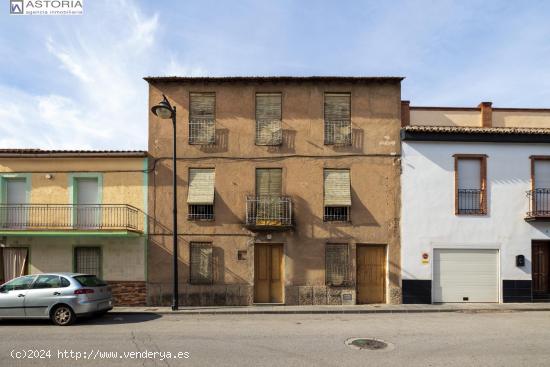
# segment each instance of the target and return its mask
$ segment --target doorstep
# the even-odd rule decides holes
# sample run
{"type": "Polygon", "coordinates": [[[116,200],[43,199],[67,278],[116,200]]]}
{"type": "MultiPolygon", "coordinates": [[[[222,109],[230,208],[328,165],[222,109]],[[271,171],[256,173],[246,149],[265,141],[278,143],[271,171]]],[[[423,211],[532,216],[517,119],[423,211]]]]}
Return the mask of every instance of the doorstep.
{"type": "Polygon", "coordinates": [[[441,312],[466,312],[471,313],[480,312],[506,312],[537,311],[550,311],[550,303],[506,303],[502,304],[490,303],[465,303],[463,304],[438,304],[434,305],[420,304],[385,305],[366,305],[332,306],[321,305],[317,306],[283,306],[263,305],[241,306],[214,306],[192,307],[181,307],[176,311],[172,311],[170,307],[115,307],[110,313],[139,313],[170,314],[188,314],[193,315],[200,314],[204,315],[251,314],[351,314],[374,313],[418,313],[441,312]]]}

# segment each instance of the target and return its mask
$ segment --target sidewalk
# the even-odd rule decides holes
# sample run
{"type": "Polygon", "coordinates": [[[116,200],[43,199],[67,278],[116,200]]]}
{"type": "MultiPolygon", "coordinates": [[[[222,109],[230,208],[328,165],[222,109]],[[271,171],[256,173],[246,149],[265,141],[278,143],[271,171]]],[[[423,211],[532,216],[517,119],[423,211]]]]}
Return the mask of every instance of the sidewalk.
{"type": "Polygon", "coordinates": [[[167,314],[186,314],[193,315],[200,314],[204,315],[273,314],[342,314],[375,313],[416,313],[439,312],[511,312],[534,311],[550,311],[550,303],[507,303],[503,304],[485,303],[466,303],[462,304],[442,304],[432,305],[418,304],[396,305],[362,305],[340,306],[325,306],[325,305],[313,306],[256,305],[250,306],[215,306],[193,307],[182,307],[177,311],[172,311],[170,307],[115,307],[110,313],[144,313],[167,314]]]}

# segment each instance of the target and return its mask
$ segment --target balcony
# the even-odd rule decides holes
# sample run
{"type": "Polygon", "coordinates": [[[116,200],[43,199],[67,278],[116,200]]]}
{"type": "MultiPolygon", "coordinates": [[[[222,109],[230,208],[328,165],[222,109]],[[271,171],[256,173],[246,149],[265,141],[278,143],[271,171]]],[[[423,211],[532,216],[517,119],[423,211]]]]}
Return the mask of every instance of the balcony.
{"type": "Polygon", "coordinates": [[[529,210],[526,214],[525,221],[550,221],[550,188],[538,188],[540,189],[531,190],[526,193],[529,200],[529,210]]]}
{"type": "Polygon", "coordinates": [[[479,189],[458,189],[457,196],[457,214],[462,215],[483,215],[487,213],[485,202],[485,190],[479,189]]]}
{"type": "Polygon", "coordinates": [[[195,118],[189,120],[189,144],[198,145],[211,145],[216,143],[215,130],[215,119],[201,119],[195,118]]]}
{"type": "Polygon", "coordinates": [[[293,227],[292,208],[292,202],[289,196],[247,196],[246,201],[246,221],[245,225],[248,229],[259,231],[263,230],[272,231],[282,231],[291,229],[293,227]]]}
{"type": "Polygon", "coordinates": [[[67,232],[89,232],[93,233],[121,231],[135,233],[143,233],[143,213],[138,209],[130,205],[118,204],[82,205],[60,204],[5,204],[0,206],[0,232],[5,233],[56,231],[67,232]]]}
{"type": "Polygon", "coordinates": [[[352,144],[352,126],[350,120],[325,120],[324,131],[324,145],[349,146],[352,144]]]}

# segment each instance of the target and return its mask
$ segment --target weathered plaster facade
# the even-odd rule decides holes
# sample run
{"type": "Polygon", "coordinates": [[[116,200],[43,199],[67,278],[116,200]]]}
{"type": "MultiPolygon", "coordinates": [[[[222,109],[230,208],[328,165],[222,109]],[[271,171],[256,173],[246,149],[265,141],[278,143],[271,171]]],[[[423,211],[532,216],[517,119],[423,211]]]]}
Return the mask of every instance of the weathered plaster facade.
{"type": "MultiPolygon", "coordinates": [[[[342,304],[342,293],[351,294],[351,303],[355,302],[356,244],[382,244],[387,250],[386,299],[387,303],[400,303],[400,242],[399,237],[400,175],[400,78],[239,78],[235,79],[145,78],[150,82],[149,107],[161,102],[163,93],[177,109],[177,158],[180,303],[188,305],[245,305],[253,303],[254,271],[254,245],[260,243],[284,244],[284,304],[342,304]],[[255,168],[283,168],[283,194],[292,197],[295,225],[292,230],[279,232],[252,232],[244,227],[246,196],[255,193],[255,168]],[[323,222],[323,168],[349,168],[351,173],[352,202],[350,223],[323,222]],[[352,145],[345,147],[323,145],[323,100],[325,92],[351,92],[352,145]],[[283,142],[281,146],[255,146],[255,96],[256,92],[282,92],[283,142]],[[216,144],[204,146],[188,144],[189,92],[216,92],[216,144]],[[188,172],[189,168],[215,168],[215,221],[187,221],[188,172]],[[331,242],[349,244],[352,285],[347,288],[325,286],[325,244],[331,242]],[[206,241],[213,243],[213,285],[189,285],[189,245],[190,241],[206,241]],[[244,251],[245,259],[238,260],[238,251],[244,251]]],[[[150,304],[169,304],[171,295],[172,227],[172,124],[149,113],[149,148],[151,172],[149,179],[149,214],[148,291],[150,304]]]]}

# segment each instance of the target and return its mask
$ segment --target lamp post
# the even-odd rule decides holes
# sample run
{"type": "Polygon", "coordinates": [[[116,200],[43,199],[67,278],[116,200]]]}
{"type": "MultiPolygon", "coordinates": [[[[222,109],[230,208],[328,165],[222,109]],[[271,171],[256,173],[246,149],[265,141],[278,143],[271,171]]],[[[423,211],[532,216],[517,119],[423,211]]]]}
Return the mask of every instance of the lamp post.
{"type": "Polygon", "coordinates": [[[172,305],[171,307],[173,311],[178,310],[179,303],[178,294],[178,242],[177,235],[178,237],[177,224],[177,181],[176,158],[176,107],[171,105],[163,93],[163,100],[157,105],[156,105],[151,108],[152,113],[161,119],[171,119],[173,126],[173,284],[172,305]]]}

